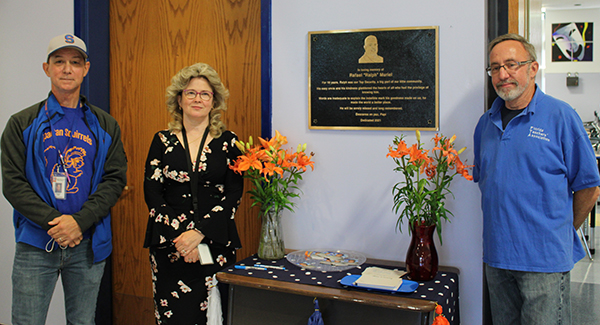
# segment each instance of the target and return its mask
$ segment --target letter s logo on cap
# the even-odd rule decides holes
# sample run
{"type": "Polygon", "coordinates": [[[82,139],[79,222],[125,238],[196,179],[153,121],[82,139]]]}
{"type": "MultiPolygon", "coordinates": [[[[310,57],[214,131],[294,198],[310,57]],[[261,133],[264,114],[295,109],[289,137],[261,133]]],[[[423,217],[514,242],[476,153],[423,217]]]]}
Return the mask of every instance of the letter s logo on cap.
{"type": "Polygon", "coordinates": [[[71,44],[73,44],[75,41],[73,35],[68,34],[66,35],[65,36],[65,42],[71,44]]]}

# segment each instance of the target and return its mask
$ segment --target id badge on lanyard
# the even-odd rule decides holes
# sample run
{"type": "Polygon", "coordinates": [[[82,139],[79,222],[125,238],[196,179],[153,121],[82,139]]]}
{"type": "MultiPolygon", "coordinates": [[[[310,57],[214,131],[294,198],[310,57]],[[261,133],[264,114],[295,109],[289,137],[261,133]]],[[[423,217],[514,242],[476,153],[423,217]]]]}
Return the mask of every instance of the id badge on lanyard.
{"type": "Polygon", "coordinates": [[[66,198],[67,176],[65,172],[54,172],[52,177],[51,178],[52,188],[55,198],[61,200],[65,200],[66,198]]]}
{"type": "MultiPolygon", "coordinates": [[[[62,200],[66,200],[66,187],[70,184],[70,180],[64,158],[60,150],[61,149],[57,149],[58,153],[58,165],[62,168],[63,172],[58,171],[53,171],[51,178],[51,182],[52,190],[56,199],[62,200]]],[[[45,106],[45,110],[50,126],[52,136],[54,136],[54,131],[48,111],[46,102],[45,106]]],[[[69,146],[70,138],[65,149],[69,146]]],[[[80,106],[79,102],[77,106],[80,106]]],[[[58,148],[58,146],[54,145],[58,148]]]]}

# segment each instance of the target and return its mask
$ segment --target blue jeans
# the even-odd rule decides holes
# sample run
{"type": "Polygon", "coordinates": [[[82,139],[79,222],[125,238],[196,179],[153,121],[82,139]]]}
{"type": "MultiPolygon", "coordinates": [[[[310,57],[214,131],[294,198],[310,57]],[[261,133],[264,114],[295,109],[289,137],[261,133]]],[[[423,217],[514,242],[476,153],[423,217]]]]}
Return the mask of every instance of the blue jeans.
{"type": "Polygon", "coordinates": [[[62,249],[56,247],[50,252],[22,243],[17,243],[15,253],[12,277],[13,286],[12,321],[13,325],[45,325],[49,306],[59,274],[62,280],[65,303],[67,324],[81,324],[91,325],[95,324],[95,312],[98,292],[106,261],[93,264],[93,256],[90,239],[84,239],[79,245],[72,248],[62,249]]]}
{"type": "Polygon", "coordinates": [[[486,264],[486,276],[489,289],[491,312],[494,325],[517,325],[550,324],[571,325],[570,277],[570,272],[560,273],[545,273],[514,271],[495,268],[486,264]]]}

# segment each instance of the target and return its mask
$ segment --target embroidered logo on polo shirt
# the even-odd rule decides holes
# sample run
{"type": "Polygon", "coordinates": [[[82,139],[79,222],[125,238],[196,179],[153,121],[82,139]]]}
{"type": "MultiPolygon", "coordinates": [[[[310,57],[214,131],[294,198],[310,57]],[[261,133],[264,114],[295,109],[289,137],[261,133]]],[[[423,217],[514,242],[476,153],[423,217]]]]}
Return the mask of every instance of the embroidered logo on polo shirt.
{"type": "Polygon", "coordinates": [[[542,128],[531,126],[530,125],[530,130],[528,136],[529,137],[531,137],[546,141],[550,141],[548,138],[548,134],[546,133],[544,133],[544,129],[542,128]]]}

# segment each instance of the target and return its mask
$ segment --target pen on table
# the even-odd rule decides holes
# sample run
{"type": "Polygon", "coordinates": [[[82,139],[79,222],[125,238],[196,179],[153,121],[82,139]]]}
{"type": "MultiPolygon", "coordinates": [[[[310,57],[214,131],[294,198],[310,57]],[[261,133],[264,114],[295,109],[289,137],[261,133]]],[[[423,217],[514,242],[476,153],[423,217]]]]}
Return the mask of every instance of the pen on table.
{"type": "Polygon", "coordinates": [[[233,267],[236,269],[254,270],[268,270],[264,267],[248,266],[236,265],[233,267]]]}
{"type": "Polygon", "coordinates": [[[285,270],[287,269],[283,266],[275,266],[259,264],[255,264],[254,266],[256,267],[260,267],[270,269],[285,270]]]}

